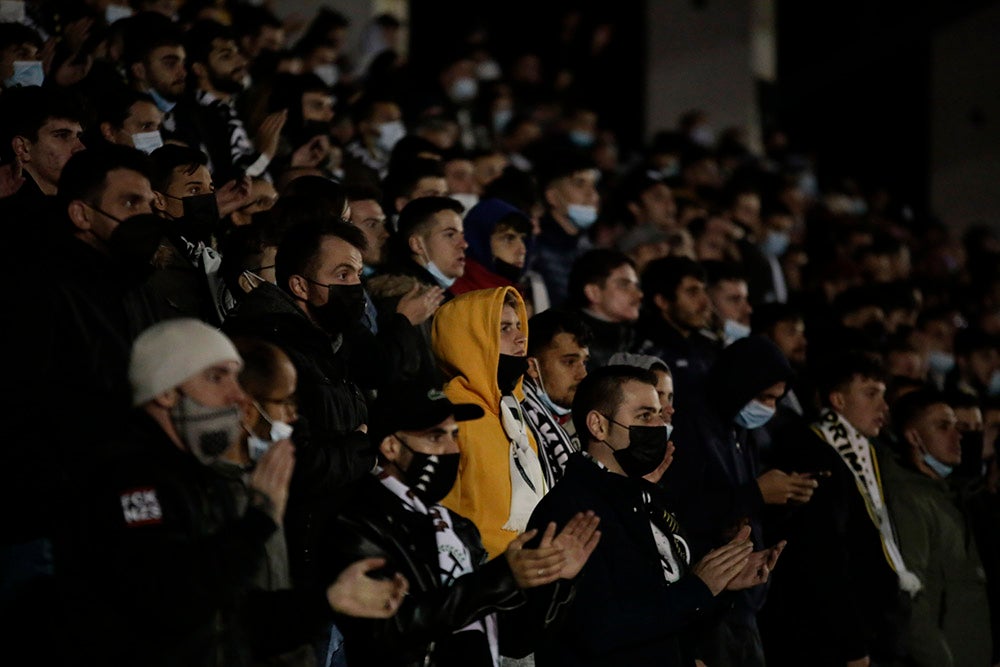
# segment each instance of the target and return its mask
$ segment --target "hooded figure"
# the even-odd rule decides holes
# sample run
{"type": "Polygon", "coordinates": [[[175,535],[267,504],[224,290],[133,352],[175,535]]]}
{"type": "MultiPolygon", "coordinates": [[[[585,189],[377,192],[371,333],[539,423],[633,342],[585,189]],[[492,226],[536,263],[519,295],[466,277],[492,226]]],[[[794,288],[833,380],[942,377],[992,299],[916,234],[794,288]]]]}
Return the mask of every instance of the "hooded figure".
{"type": "Polygon", "coordinates": [[[464,219],[464,235],[467,243],[465,272],[451,287],[452,293],[459,294],[474,290],[498,287],[516,287],[526,271],[528,247],[531,231],[531,220],[520,210],[500,199],[490,198],[481,201],[470,209],[464,219]],[[494,235],[499,235],[498,243],[502,249],[493,248],[494,235]],[[503,234],[513,234],[512,238],[504,239],[503,234]]]}
{"type": "MultiPolygon", "coordinates": [[[[673,440],[676,444],[674,462],[664,475],[661,482],[680,522],[688,529],[694,559],[727,541],[742,525],[749,524],[755,549],[763,548],[761,518],[765,500],[758,484],[759,460],[748,432],[765,424],[773,414],[774,402],[784,393],[785,383],[792,377],[792,369],[782,353],[768,338],[754,336],[738,340],[722,351],[710,371],[705,396],[683,403],[689,408],[675,413],[673,440]],[[764,394],[772,394],[766,402],[759,400],[764,394]]],[[[745,650],[733,643],[746,645],[745,660],[737,664],[763,664],[761,641],[756,625],[756,613],[763,604],[766,588],[762,585],[734,594],[733,605],[716,626],[717,636],[707,643],[715,653],[705,654],[705,664],[731,664],[736,651],[745,650]]]]}
{"type": "Polygon", "coordinates": [[[523,301],[515,289],[508,287],[468,292],[441,306],[433,320],[432,347],[441,369],[448,379],[443,391],[453,403],[471,403],[483,408],[485,416],[462,426],[457,439],[461,455],[457,482],[441,504],[472,520],[481,533],[483,542],[491,558],[503,552],[509,542],[525,529],[534,506],[546,490],[536,444],[527,428],[520,404],[524,397],[520,373],[513,382],[508,367],[522,362],[521,375],[526,367],[526,343],[521,357],[501,356],[501,316],[506,304],[512,305],[520,324],[520,333],[526,337],[528,320],[523,301]],[[502,378],[509,388],[501,390],[502,378]]]}

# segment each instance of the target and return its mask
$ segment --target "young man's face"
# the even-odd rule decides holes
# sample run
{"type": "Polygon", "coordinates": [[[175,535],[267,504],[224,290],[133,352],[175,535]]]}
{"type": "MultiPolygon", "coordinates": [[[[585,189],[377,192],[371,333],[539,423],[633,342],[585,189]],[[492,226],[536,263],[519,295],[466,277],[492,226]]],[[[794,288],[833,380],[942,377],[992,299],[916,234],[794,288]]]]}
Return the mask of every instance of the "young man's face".
{"type": "Polygon", "coordinates": [[[90,233],[102,242],[106,244],[121,221],[135,215],[150,213],[154,196],[149,181],[140,173],[127,169],[113,169],[106,177],[104,190],[98,200],[86,208],[90,226],[90,233]]]}
{"type": "Polygon", "coordinates": [[[480,187],[475,178],[474,168],[471,160],[463,159],[454,159],[445,163],[443,167],[447,184],[448,191],[453,194],[480,194],[480,187]]]}
{"type": "Polygon", "coordinates": [[[214,39],[207,60],[207,73],[209,81],[215,89],[227,93],[237,93],[243,89],[243,83],[247,73],[246,60],[239,51],[234,40],[227,39],[214,39]]]}
{"type": "Polygon", "coordinates": [[[389,235],[386,226],[386,217],[379,203],[372,199],[350,201],[351,214],[350,219],[352,224],[362,230],[366,238],[368,247],[363,254],[364,263],[368,266],[380,266],[383,260],[384,247],[389,235]]]}
{"type": "Polygon", "coordinates": [[[81,140],[83,130],[80,123],[68,119],[50,118],[39,129],[36,142],[22,137],[24,150],[18,152],[21,161],[37,179],[43,191],[48,187],[54,192],[64,166],[74,154],[85,148],[81,140]]]}
{"type": "Polygon", "coordinates": [[[188,379],[179,386],[180,391],[204,407],[219,408],[241,405],[245,402],[246,397],[238,382],[239,363],[235,361],[229,361],[216,364],[188,379]]]}
{"type": "Polygon", "coordinates": [[[640,194],[637,211],[641,217],[642,222],[655,225],[662,229],[673,229],[676,225],[677,207],[671,190],[665,183],[655,183],[640,194]]]}
{"type": "Polygon", "coordinates": [[[927,408],[907,429],[905,435],[911,446],[916,448],[917,457],[926,452],[942,463],[956,467],[961,461],[961,434],[957,426],[957,419],[951,407],[943,403],[937,403],[927,408]]]}
{"type": "Polygon", "coordinates": [[[561,407],[570,409],[579,383],[588,375],[586,365],[590,358],[589,349],[580,345],[573,334],[563,332],[555,335],[549,345],[537,353],[534,366],[529,366],[528,373],[535,381],[539,382],[551,400],[561,407]]]}
{"type": "Polygon", "coordinates": [[[748,287],[746,282],[742,280],[721,280],[708,291],[715,310],[719,317],[720,321],[733,320],[742,324],[749,326],[752,309],[749,302],[748,287]]]}
{"type": "Polygon", "coordinates": [[[398,432],[387,438],[380,444],[380,451],[390,464],[387,468],[388,472],[399,479],[404,479],[403,472],[408,470],[413,458],[413,452],[431,455],[459,454],[457,439],[459,428],[454,416],[450,416],[435,427],[421,431],[404,431],[398,432]],[[401,446],[397,443],[392,443],[393,438],[406,446],[401,446]]]}
{"type": "Polygon", "coordinates": [[[12,44],[0,52],[0,80],[5,80],[13,76],[14,72],[14,61],[30,61],[38,59],[38,49],[34,44],[28,43],[12,44]]]}
{"type": "Polygon", "coordinates": [[[499,348],[500,354],[522,357],[526,355],[527,337],[523,330],[522,323],[515,308],[509,305],[504,305],[501,312],[499,348]]]}
{"type": "Polygon", "coordinates": [[[708,327],[711,313],[711,306],[704,282],[692,276],[685,276],[677,287],[674,300],[666,303],[664,315],[678,327],[686,331],[693,331],[703,328],[708,327]]]}
{"type": "Polygon", "coordinates": [[[309,121],[323,123],[330,123],[334,117],[334,100],[332,96],[326,93],[319,91],[308,91],[302,94],[302,115],[303,121],[309,121]]]}
{"type": "Polygon", "coordinates": [[[132,135],[142,133],[160,131],[163,115],[153,103],[145,101],[137,101],[128,109],[128,115],[120,128],[113,128],[109,135],[105,135],[107,139],[113,143],[134,147],[132,135]]]}
{"type": "Polygon", "coordinates": [[[492,256],[496,259],[519,268],[523,268],[526,260],[526,244],[527,234],[519,231],[508,225],[498,225],[490,237],[490,245],[492,256]]]}
{"type": "Polygon", "coordinates": [[[565,216],[570,205],[600,206],[600,198],[596,188],[597,180],[597,170],[585,169],[555,180],[550,184],[545,193],[546,199],[555,214],[565,216]]]}
{"type": "Polygon", "coordinates": [[[464,274],[465,266],[465,251],[468,246],[463,235],[463,223],[459,214],[451,210],[443,210],[434,215],[435,221],[425,236],[419,238],[418,245],[422,246],[419,255],[427,262],[433,262],[447,278],[460,278],[464,274]]]}
{"type": "Polygon", "coordinates": [[[792,365],[802,366],[806,363],[807,345],[804,323],[801,319],[782,320],[775,324],[770,337],[792,365]]]}
{"type": "Polygon", "coordinates": [[[206,166],[198,165],[192,172],[189,165],[174,168],[170,183],[160,201],[162,210],[171,218],[180,218],[184,216],[183,203],[183,198],[211,193],[214,189],[211,174],[206,166]]]}
{"type": "Polygon", "coordinates": [[[296,393],[297,373],[290,360],[282,354],[271,382],[255,394],[245,390],[257,405],[250,404],[245,411],[248,428],[261,438],[269,439],[271,426],[269,422],[279,421],[291,424],[295,423],[298,418],[296,393]],[[258,405],[264,416],[256,409],[258,405]]]}
{"type": "Polygon", "coordinates": [[[624,264],[611,271],[602,285],[596,284],[587,285],[585,289],[591,310],[600,317],[606,320],[614,322],[632,322],[638,319],[643,294],[639,286],[639,281],[634,268],[629,264],[624,264]]]}
{"type": "Polygon", "coordinates": [[[675,411],[673,406],[674,400],[674,386],[672,376],[665,371],[660,369],[654,369],[654,374],[657,380],[656,386],[656,390],[661,409],[661,415],[665,423],[671,423],[673,415],[675,411]]]}
{"type": "Polygon", "coordinates": [[[185,60],[185,51],[181,45],[176,46],[163,46],[153,49],[144,63],[144,78],[147,85],[163,97],[169,100],[178,100],[184,92],[186,79],[185,60]]]}
{"type": "Polygon", "coordinates": [[[878,380],[855,375],[846,386],[830,393],[830,401],[835,410],[841,414],[853,427],[866,437],[876,437],[885,425],[888,407],[884,399],[886,385],[878,380]]]}

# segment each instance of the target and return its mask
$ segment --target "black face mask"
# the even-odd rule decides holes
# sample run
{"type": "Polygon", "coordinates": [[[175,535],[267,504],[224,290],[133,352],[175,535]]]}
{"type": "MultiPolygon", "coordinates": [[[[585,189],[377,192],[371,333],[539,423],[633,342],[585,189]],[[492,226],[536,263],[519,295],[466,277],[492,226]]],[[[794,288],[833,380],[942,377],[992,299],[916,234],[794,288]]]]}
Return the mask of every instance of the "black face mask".
{"type": "Polygon", "coordinates": [[[135,277],[147,276],[153,270],[152,261],[164,237],[164,225],[162,219],[152,214],[142,214],[123,219],[112,232],[108,240],[108,245],[111,255],[126,272],[135,277]]]}
{"type": "MultiPolygon", "coordinates": [[[[349,285],[329,284],[327,302],[319,307],[308,303],[309,310],[313,318],[320,327],[330,335],[336,335],[342,333],[352,326],[360,322],[365,310],[365,298],[363,286],[359,284],[349,285]]],[[[306,279],[315,284],[324,285],[313,280],[306,279]]]]}
{"type": "Polygon", "coordinates": [[[654,471],[663,461],[667,450],[668,435],[666,425],[654,426],[631,425],[626,427],[610,417],[605,417],[613,424],[629,430],[629,444],[627,448],[615,449],[606,441],[602,442],[612,450],[615,459],[627,476],[634,478],[640,478],[654,471]]]}
{"type": "Polygon", "coordinates": [[[524,273],[525,269],[513,265],[496,258],[494,260],[494,270],[496,274],[509,281],[516,284],[520,281],[524,273]]]}
{"type": "Polygon", "coordinates": [[[185,197],[181,200],[183,208],[183,216],[180,222],[180,235],[190,242],[195,243],[199,241],[208,243],[216,230],[220,221],[217,201],[214,193],[203,194],[185,197]]]}
{"type": "Polygon", "coordinates": [[[415,451],[400,438],[396,436],[406,449],[410,451],[412,458],[407,468],[404,472],[405,482],[416,495],[427,505],[436,504],[448,494],[454,485],[457,478],[460,453],[456,453],[432,455],[415,451]]]}
{"type": "Polygon", "coordinates": [[[955,468],[955,475],[967,478],[977,478],[983,475],[983,431],[970,431],[962,434],[961,439],[961,463],[955,468]]]}
{"type": "Polygon", "coordinates": [[[524,374],[528,367],[527,358],[503,354],[500,353],[497,371],[498,386],[502,394],[510,394],[513,392],[517,382],[524,374]]]}

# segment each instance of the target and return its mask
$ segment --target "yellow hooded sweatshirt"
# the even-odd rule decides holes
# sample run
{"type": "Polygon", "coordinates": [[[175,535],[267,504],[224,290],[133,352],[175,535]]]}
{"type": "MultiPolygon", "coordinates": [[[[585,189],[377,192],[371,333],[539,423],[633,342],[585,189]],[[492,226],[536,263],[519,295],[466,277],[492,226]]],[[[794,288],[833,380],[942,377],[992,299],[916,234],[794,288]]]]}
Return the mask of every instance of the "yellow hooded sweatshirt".
{"type": "MultiPolygon", "coordinates": [[[[432,329],[432,347],[439,364],[448,379],[443,391],[453,403],[473,403],[483,408],[485,417],[460,424],[458,442],[461,456],[456,484],[440,504],[471,520],[480,531],[483,543],[491,559],[502,553],[518,533],[502,528],[510,516],[512,488],[509,459],[511,443],[502,426],[500,411],[501,393],[497,378],[499,358],[500,320],[506,294],[514,295],[523,333],[527,334],[527,316],[523,301],[515,288],[506,287],[468,292],[441,306],[434,317],[432,329]]],[[[522,382],[518,379],[513,396],[519,401],[523,400],[522,382]]],[[[529,445],[537,457],[537,445],[528,431],[529,445]]]]}

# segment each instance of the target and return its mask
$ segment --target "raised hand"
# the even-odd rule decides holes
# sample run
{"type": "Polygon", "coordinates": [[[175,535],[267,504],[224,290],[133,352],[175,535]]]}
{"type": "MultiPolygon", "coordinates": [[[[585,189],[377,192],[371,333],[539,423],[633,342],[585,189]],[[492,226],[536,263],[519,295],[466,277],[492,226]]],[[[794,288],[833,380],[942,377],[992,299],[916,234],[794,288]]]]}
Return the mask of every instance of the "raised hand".
{"type": "Polygon", "coordinates": [[[444,292],[439,286],[424,286],[417,282],[399,301],[396,308],[396,312],[405,315],[412,325],[417,326],[421,324],[434,314],[444,299],[444,292]]]}
{"type": "MultiPolygon", "coordinates": [[[[541,586],[551,583],[560,578],[565,559],[562,548],[556,546],[540,547],[536,549],[528,549],[523,546],[538,534],[537,529],[532,529],[522,534],[510,542],[504,553],[519,588],[523,589],[541,586]]],[[[549,523],[541,541],[551,544],[555,534],[555,523],[549,523]]]]}
{"type": "Polygon", "coordinates": [[[270,502],[266,509],[271,517],[277,524],[281,524],[288,498],[288,490],[294,466],[294,448],[290,440],[283,440],[276,443],[267,450],[260,459],[251,474],[249,481],[250,488],[265,496],[270,502]]]}
{"type": "Polygon", "coordinates": [[[675,447],[672,441],[668,441],[667,447],[664,458],[658,467],[642,478],[654,484],[658,483],[667,469],[672,463],[675,447]]]}
{"type": "Polygon", "coordinates": [[[737,534],[734,539],[727,544],[710,552],[692,568],[692,572],[704,582],[714,596],[719,594],[744,568],[749,561],[753,546],[749,539],[750,527],[744,527],[737,534]]]}
{"type": "Polygon", "coordinates": [[[271,159],[276,155],[281,131],[283,128],[287,119],[287,110],[282,110],[267,115],[262,122],[257,132],[254,144],[259,151],[271,159]]]}
{"type": "Polygon", "coordinates": [[[220,218],[225,217],[237,210],[250,203],[252,196],[252,182],[249,176],[244,176],[240,179],[235,179],[230,181],[215,191],[216,202],[219,212],[220,218]]]}
{"type": "Polygon", "coordinates": [[[387,561],[383,558],[367,558],[355,562],[342,571],[334,583],[327,588],[327,600],[333,610],[346,615],[364,618],[388,618],[394,615],[408,592],[409,582],[402,574],[396,573],[390,580],[379,580],[371,577],[368,573],[383,567],[387,561]]]}
{"type": "Polygon", "coordinates": [[[553,546],[562,549],[565,559],[559,577],[563,579],[571,579],[577,576],[584,566],[600,540],[601,534],[597,529],[600,519],[592,511],[578,513],[570,520],[559,533],[553,537],[551,531],[547,530],[540,544],[541,549],[553,546]]]}

